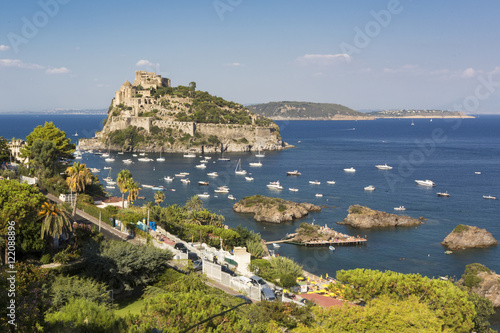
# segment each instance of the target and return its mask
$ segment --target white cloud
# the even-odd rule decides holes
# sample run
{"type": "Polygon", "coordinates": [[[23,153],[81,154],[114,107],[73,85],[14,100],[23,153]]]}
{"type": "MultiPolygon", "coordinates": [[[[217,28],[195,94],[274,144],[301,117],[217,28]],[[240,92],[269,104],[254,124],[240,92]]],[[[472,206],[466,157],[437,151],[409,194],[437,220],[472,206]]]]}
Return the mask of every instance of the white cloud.
{"type": "Polygon", "coordinates": [[[340,61],[345,61],[350,62],[352,58],[350,55],[343,53],[339,54],[306,54],[297,58],[296,61],[301,64],[324,64],[322,65],[334,63],[340,61]]]}
{"type": "Polygon", "coordinates": [[[461,76],[465,78],[470,78],[474,76],[475,76],[476,72],[473,68],[468,68],[462,72],[461,76]]]}
{"type": "Polygon", "coordinates": [[[160,65],[156,63],[152,63],[152,62],[148,60],[142,59],[143,60],[139,60],[136,64],[137,67],[151,67],[151,68],[159,66],[160,65]]]}
{"type": "Polygon", "coordinates": [[[11,67],[27,69],[43,69],[46,67],[37,64],[27,63],[26,63],[19,59],[0,59],[0,67],[11,67]]]}
{"type": "Polygon", "coordinates": [[[231,63],[226,63],[225,66],[228,66],[237,67],[244,66],[240,63],[238,62],[235,62],[231,63]]]}
{"type": "Polygon", "coordinates": [[[10,49],[10,46],[6,45],[0,44],[0,51],[6,51],[10,49]]]}
{"type": "Polygon", "coordinates": [[[65,67],[55,68],[49,67],[46,71],[47,74],[66,74],[72,71],[65,67]]]}

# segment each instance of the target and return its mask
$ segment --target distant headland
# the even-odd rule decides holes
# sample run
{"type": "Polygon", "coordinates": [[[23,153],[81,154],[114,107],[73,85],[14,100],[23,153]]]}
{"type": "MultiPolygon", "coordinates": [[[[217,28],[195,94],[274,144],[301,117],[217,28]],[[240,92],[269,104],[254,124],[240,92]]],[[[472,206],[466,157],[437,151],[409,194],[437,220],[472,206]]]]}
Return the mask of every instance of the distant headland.
{"type": "Polygon", "coordinates": [[[254,114],[241,104],[224,100],[223,98],[211,95],[207,92],[196,90],[196,83],[192,82],[187,86],[172,87],[170,79],[162,77],[153,72],[136,71],[133,85],[127,79],[116,93],[108,110],[102,131],[97,131],[94,138],[79,140],[79,149],[105,149],[125,151],[158,152],[170,153],[191,151],[196,153],[237,152],[264,150],[279,150],[291,147],[282,141],[278,125],[268,118],[254,114]]]}
{"type": "Polygon", "coordinates": [[[327,103],[297,102],[299,101],[284,101],[280,102],[272,102],[260,104],[248,105],[249,110],[262,116],[275,120],[373,120],[381,118],[475,118],[462,112],[456,111],[432,110],[388,110],[368,112],[360,112],[339,104],[327,103]]]}

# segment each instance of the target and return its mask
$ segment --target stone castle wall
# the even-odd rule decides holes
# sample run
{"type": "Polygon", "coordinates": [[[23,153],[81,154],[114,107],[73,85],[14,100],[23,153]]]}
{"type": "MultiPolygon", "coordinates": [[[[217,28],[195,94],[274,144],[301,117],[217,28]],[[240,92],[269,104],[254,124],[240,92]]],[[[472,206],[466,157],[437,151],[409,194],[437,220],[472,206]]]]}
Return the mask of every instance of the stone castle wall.
{"type": "Polygon", "coordinates": [[[115,131],[119,130],[123,130],[130,126],[142,127],[149,133],[151,128],[152,122],[152,117],[131,117],[117,116],[113,116],[106,124],[106,125],[101,132],[97,132],[96,135],[97,137],[101,137],[105,134],[115,131]]]}
{"type": "Polygon", "coordinates": [[[159,120],[155,120],[152,122],[152,126],[157,126],[160,128],[171,128],[178,129],[192,136],[194,136],[197,126],[192,122],[181,122],[175,121],[159,120]]]}

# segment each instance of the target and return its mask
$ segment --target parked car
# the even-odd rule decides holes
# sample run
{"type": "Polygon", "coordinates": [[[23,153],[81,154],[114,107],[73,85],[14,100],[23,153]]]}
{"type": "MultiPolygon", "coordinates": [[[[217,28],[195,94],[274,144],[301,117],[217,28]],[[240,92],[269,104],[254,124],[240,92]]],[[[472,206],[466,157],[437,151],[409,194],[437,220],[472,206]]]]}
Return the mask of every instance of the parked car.
{"type": "Polygon", "coordinates": [[[261,300],[270,301],[275,301],[276,299],[276,297],[273,291],[269,288],[267,287],[265,287],[261,289],[261,300]]]}
{"type": "Polygon", "coordinates": [[[187,253],[188,255],[188,259],[192,261],[196,261],[200,259],[198,255],[196,254],[198,253],[193,252],[189,252],[187,253]]]}
{"type": "Polygon", "coordinates": [[[184,253],[187,253],[188,251],[188,250],[184,244],[179,242],[174,245],[174,249],[176,249],[184,253]]]}
{"type": "Polygon", "coordinates": [[[258,276],[254,275],[250,277],[250,278],[252,282],[255,286],[260,286],[262,288],[266,288],[270,289],[270,288],[266,281],[265,281],[261,278],[258,276]]]}
{"type": "Polygon", "coordinates": [[[202,270],[203,266],[203,261],[201,260],[195,260],[197,261],[193,261],[193,269],[194,271],[198,271],[202,270]]]}
{"type": "Polygon", "coordinates": [[[248,277],[242,276],[238,276],[235,278],[237,282],[241,283],[241,284],[246,286],[250,286],[252,285],[252,281],[248,277]]]}
{"type": "Polygon", "coordinates": [[[236,273],[230,269],[226,266],[221,266],[221,271],[225,273],[230,274],[230,276],[236,276],[236,273]]]}

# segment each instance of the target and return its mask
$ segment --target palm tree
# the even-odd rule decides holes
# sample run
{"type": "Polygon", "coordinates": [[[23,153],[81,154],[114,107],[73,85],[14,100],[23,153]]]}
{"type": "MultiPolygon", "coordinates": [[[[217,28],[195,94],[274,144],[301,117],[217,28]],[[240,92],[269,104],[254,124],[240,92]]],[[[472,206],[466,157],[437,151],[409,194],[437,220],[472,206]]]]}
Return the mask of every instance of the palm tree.
{"type": "Polygon", "coordinates": [[[139,184],[134,181],[132,180],[134,179],[129,179],[127,183],[128,193],[128,200],[130,205],[132,205],[135,200],[137,199],[139,193],[140,187],[139,189],[139,184]]]}
{"type": "Polygon", "coordinates": [[[42,206],[40,212],[38,213],[39,217],[43,220],[41,231],[41,237],[43,240],[46,235],[50,238],[49,244],[50,252],[53,253],[53,239],[60,236],[64,233],[68,233],[72,231],[72,225],[70,221],[69,215],[65,208],[56,204],[45,202],[42,206]]]}
{"type": "Polygon", "coordinates": [[[68,174],[68,178],[66,178],[67,183],[71,190],[75,192],[76,196],[72,213],[73,218],[75,216],[76,212],[78,197],[79,192],[84,192],[86,185],[89,185],[92,181],[92,175],[91,171],[87,168],[85,164],[81,164],[76,161],[74,164],[66,169],[66,174],[68,174]]]}
{"type": "Polygon", "coordinates": [[[195,196],[197,195],[193,196],[186,202],[185,206],[188,210],[190,213],[200,211],[203,207],[203,203],[201,199],[197,196],[195,196]]]}
{"type": "Polygon", "coordinates": [[[164,192],[162,191],[158,191],[154,194],[154,198],[155,202],[158,206],[164,201],[165,197],[166,197],[164,192]]]}
{"type": "Polygon", "coordinates": [[[125,194],[128,190],[128,189],[127,185],[129,180],[132,179],[132,175],[130,171],[126,169],[123,169],[118,173],[117,178],[117,184],[122,194],[122,208],[124,208],[124,204],[125,194]]]}

